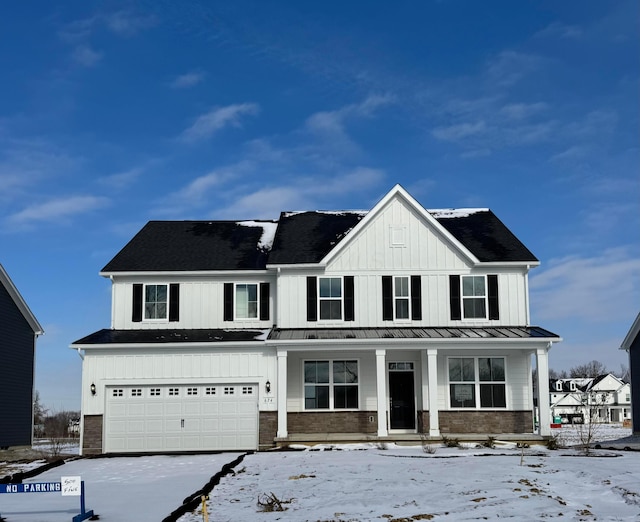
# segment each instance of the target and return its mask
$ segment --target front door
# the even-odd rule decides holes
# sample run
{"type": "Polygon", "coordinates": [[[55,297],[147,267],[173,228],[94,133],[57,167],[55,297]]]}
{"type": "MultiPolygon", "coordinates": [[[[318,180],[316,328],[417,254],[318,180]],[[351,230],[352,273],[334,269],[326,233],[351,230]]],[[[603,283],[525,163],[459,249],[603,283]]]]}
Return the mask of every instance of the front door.
{"type": "Polygon", "coordinates": [[[414,375],[413,371],[389,371],[389,378],[390,408],[390,429],[396,429],[413,430],[416,426],[415,397],[414,388],[414,375]]]}

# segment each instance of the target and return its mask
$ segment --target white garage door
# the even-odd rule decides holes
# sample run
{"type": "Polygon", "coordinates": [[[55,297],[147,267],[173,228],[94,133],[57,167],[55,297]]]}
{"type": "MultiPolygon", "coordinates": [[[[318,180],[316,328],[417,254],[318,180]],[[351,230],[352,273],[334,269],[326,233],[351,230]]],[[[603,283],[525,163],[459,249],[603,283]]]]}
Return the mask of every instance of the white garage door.
{"type": "Polygon", "coordinates": [[[208,384],[204,385],[171,385],[106,387],[105,452],[185,451],[198,450],[241,450],[258,449],[258,423],[257,384],[208,384]]]}

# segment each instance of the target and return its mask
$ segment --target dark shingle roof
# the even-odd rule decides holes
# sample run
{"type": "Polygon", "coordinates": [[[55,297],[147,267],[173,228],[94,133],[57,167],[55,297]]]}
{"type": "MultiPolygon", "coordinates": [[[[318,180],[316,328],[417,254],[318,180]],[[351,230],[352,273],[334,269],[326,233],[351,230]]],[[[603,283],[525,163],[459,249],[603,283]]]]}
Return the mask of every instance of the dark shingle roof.
{"type": "MultiPolygon", "coordinates": [[[[265,269],[267,250],[258,246],[263,234],[263,228],[259,226],[242,226],[238,222],[224,221],[150,221],[133,238],[101,271],[106,272],[151,271],[242,270],[265,269]]],[[[255,223],[273,224],[273,221],[255,223]]]]}
{"type": "Polygon", "coordinates": [[[367,214],[363,212],[314,212],[288,213],[282,213],[280,219],[273,246],[268,259],[268,264],[284,264],[317,263],[337,245],[346,235],[367,214]]]}
{"type": "Polygon", "coordinates": [[[436,217],[439,223],[482,262],[537,262],[538,260],[510,230],[495,216],[491,210],[483,210],[456,217],[436,217]]]}
{"type": "Polygon", "coordinates": [[[160,329],[122,330],[102,329],[72,343],[72,345],[124,344],[173,343],[228,342],[237,342],[260,341],[266,339],[267,330],[188,329],[160,329]]]}
{"type": "MultiPolygon", "coordinates": [[[[329,253],[367,213],[361,212],[328,213],[324,212],[302,212],[281,215],[272,250],[268,259],[268,264],[318,263],[329,253]]],[[[434,214],[435,219],[482,262],[538,262],[536,258],[490,210],[477,210],[470,212],[438,212],[434,214]]]]}
{"type": "MultiPolygon", "coordinates": [[[[263,226],[246,226],[230,221],[151,221],[103,268],[102,272],[234,270],[265,270],[266,265],[318,263],[358,224],[367,213],[362,211],[328,212],[310,211],[295,213],[281,213],[272,246],[259,246],[263,233],[263,226]]],[[[536,258],[490,210],[482,209],[469,212],[435,211],[431,214],[444,228],[482,262],[538,262],[536,258]]],[[[254,222],[254,224],[274,227],[274,221],[254,222]]]]}

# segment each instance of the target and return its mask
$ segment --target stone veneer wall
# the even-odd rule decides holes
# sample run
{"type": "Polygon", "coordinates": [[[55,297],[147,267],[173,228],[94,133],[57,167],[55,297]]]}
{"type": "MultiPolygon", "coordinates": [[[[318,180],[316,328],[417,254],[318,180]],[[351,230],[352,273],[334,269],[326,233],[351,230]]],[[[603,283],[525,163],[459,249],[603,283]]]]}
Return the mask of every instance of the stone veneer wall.
{"type": "Polygon", "coordinates": [[[102,438],[103,428],[103,415],[84,415],[84,424],[82,444],[82,455],[94,455],[103,453],[103,442],[102,438]]]}
{"type": "Polygon", "coordinates": [[[439,411],[439,417],[440,433],[456,433],[461,434],[472,433],[483,434],[506,433],[533,433],[533,420],[531,411],[526,410],[524,411],[439,411]]]}
{"type": "Polygon", "coordinates": [[[259,411],[259,449],[263,449],[274,447],[275,443],[274,440],[277,434],[277,423],[278,413],[273,411],[259,411]]]}
{"type": "Polygon", "coordinates": [[[362,411],[342,412],[330,411],[328,412],[310,412],[288,413],[287,418],[288,428],[288,432],[293,434],[300,433],[358,433],[373,434],[377,433],[377,412],[373,411],[362,411]]]}

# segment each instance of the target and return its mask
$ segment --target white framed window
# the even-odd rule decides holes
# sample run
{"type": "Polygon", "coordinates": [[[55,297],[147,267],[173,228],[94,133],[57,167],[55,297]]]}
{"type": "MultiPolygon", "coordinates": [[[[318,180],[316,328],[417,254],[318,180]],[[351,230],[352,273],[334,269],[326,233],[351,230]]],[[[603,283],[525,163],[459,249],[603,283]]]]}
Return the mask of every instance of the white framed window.
{"type": "Polygon", "coordinates": [[[487,319],[487,285],[485,276],[461,276],[462,294],[462,310],[464,319],[487,319]]]}
{"type": "Polygon", "coordinates": [[[197,396],[198,394],[198,388],[196,387],[187,387],[187,395],[190,396],[197,396]]]}
{"type": "Polygon", "coordinates": [[[233,395],[235,392],[235,388],[233,387],[224,387],[224,395],[233,395]]]}
{"type": "Polygon", "coordinates": [[[155,320],[168,320],[168,284],[144,284],[144,320],[152,321],[155,320]]]}
{"type": "Polygon", "coordinates": [[[131,396],[134,397],[141,397],[142,395],[142,389],[138,388],[135,388],[131,389],[131,396]]]}
{"type": "Polygon", "coordinates": [[[326,409],[330,410],[343,409],[359,409],[359,369],[357,360],[310,360],[303,362],[304,368],[304,384],[305,410],[326,409]]]}
{"type": "Polygon", "coordinates": [[[179,388],[169,388],[168,391],[168,395],[171,396],[179,396],[179,388]]]}
{"type": "Polygon", "coordinates": [[[216,388],[214,387],[206,387],[205,390],[205,395],[216,395],[216,388]]]}
{"type": "Polygon", "coordinates": [[[124,393],[124,390],[122,389],[113,389],[112,392],[112,396],[115,397],[123,397],[124,393]]]}
{"type": "Polygon", "coordinates": [[[341,277],[318,277],[318,293],[319,315],[319,320],[343,320],[343,281],[341,277]]]}
{"type": "Polygon", "coordinates": [[[505,357],[450,357],[448,361],[448,371],[450,408],[506,408],[506,390],[505,357]]]}
{"type": "Polygon", "coordinates": [[[152,388],[148,391],[150,392],[150,396],[154,397],[162,395],[161,394],[161,389],[159,388],[152,388]]]}
{"type": "Polygon", "coordinates": [[[253,284],[237,283],[235,286],[235,319],[258,319],[259,288],[259,284],[253,284]]]}
{"type": "Polygon", "coordinates": [[[397,320],[409,320],[411,316],[410,311],[411,302],[410,295],[410,278],[407,276],[398,276],[394,278],[394,318],[397,320]]]}
{"type": "Polygon", "coordinates": [[[252,395],[253,393],[253,387],[251,386],[245,386],[247,387],[242,387],[242,394],[245,395],[252,395]]]}

